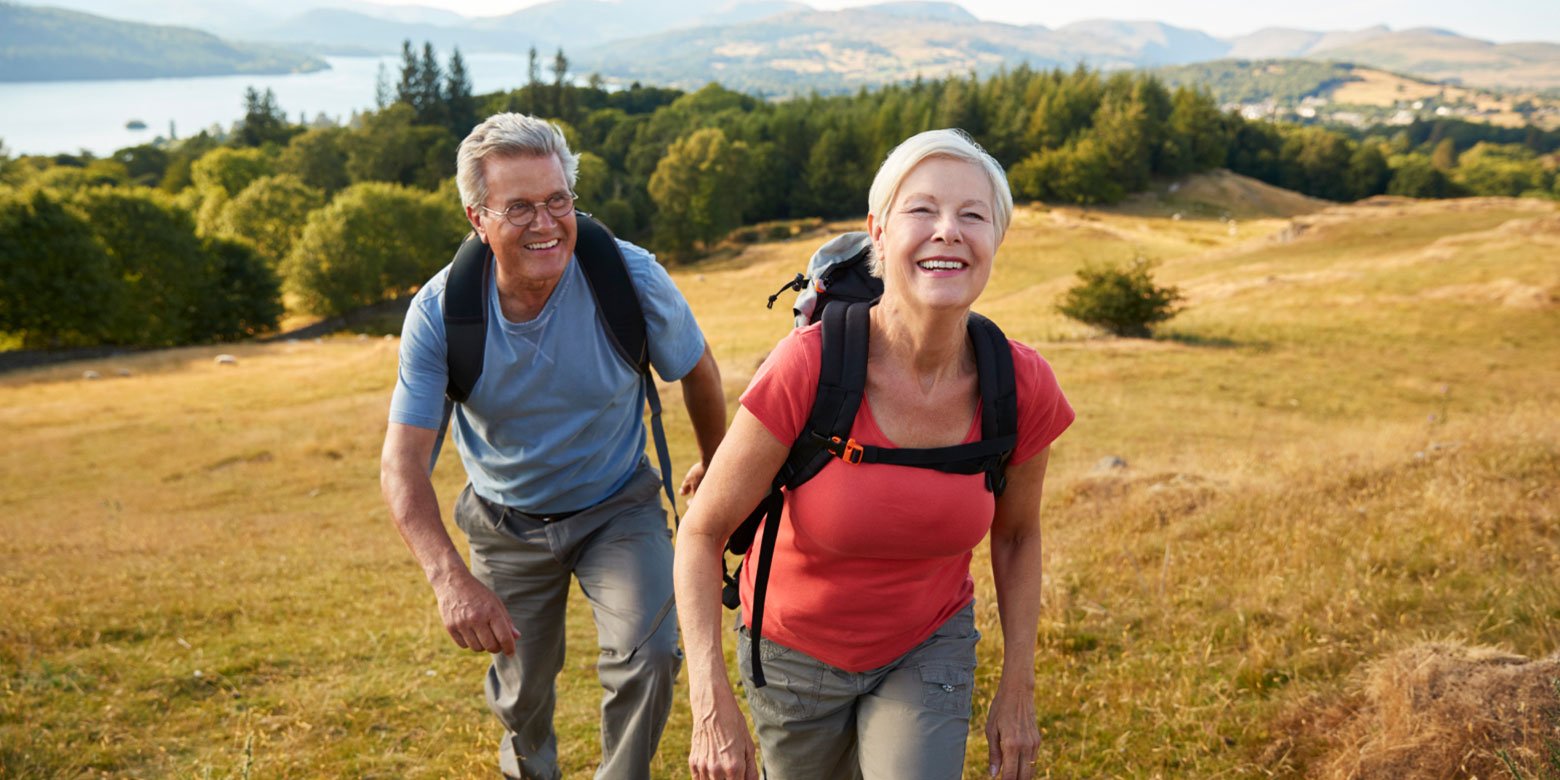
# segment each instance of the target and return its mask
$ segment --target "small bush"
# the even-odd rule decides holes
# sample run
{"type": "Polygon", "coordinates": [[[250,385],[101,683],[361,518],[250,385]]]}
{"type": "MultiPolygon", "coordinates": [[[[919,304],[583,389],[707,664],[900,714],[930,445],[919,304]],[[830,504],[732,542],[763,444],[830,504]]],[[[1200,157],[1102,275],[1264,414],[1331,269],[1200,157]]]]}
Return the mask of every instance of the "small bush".
{"type": "Polygon", "coordinates": [[[1081,282],[1067,291],[1056,309],[1065,316],[1106,330],[1117,336],[1147,338],[1152,325],[1167,320],[1180,311],[1176,304],[1184,298],[1178,288],[1156,286],[1150,274],[1153,263],[1139,257],[1128,268],[1089,265],[1076,272],[1081,282]]]}

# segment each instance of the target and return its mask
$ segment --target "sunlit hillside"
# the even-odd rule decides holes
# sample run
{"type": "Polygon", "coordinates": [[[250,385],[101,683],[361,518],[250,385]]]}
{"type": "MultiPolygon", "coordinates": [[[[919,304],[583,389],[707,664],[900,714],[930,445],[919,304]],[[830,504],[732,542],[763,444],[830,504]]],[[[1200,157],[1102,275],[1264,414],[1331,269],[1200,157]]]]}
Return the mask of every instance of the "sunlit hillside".
{"type": "MultiPolygon", "coordinates": [[[[1080,417],[1055,447],[1043,513],[1047,552],[1036,700],[1045,735],[1040,778],[1416,777],[1555,777],[1560,725],[1531,713],[1560,712],[1557,664],[1528,663],[1560,648],[1560,209],[1537,200],[1371,201],[1339,207],[1218,173],[1105,210],[1021,206],[979,309],[1048,357],[1080,417]],[[1149,340],[1112,340],[1056,314],[1052,306],[1083,262],[1123,262],[1156,260],[1156,279],[1182,288],[1187,308],[1149,340]],[[1521,708],[1467,696],[1479,728],[1427,729],[1398,669],[1432,640],[1531,674],[1521,708]],[[1389,763],[1411,753],[1442,762],[1432,769],[1389,763]]],[[[431,593],[393,529],[378,493],[378,455],[395,367],[395,339],[344,335],[319,341],[181,349],[0,375],[0,614],[0,777],[460,777],[492,775],[497,727],[481,699],[482,658],[455,649],[439,625],[431,593]]],[[[820,231],[675,272],[719,358],[731,402],[790,320],[763,304],[829,233],[820,231]]],[[[588,777],[594,768],[598,693],[589,609],[574,598],[557,716],[567,777],[588,777]]],[[[984,552],[975,560],[982,662],[966,777],[985,777],[984,707],[997,678],[999,629],[984,552]]],[[[689,709],[680,695],[655,769],[657,778],[685,778],[689,709]]],[[[695,451],[673,386],[664,391],[678,469],[695,451]]],[[[435,479],[447,508],[462,481],[458,459],[445,457],[435,479]]]]}

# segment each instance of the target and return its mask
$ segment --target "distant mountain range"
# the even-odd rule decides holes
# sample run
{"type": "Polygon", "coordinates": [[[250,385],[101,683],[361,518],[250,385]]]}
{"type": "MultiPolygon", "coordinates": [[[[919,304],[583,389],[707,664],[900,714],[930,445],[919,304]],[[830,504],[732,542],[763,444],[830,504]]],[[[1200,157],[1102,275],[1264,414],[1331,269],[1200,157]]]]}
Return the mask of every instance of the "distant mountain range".
{"type": "MultiPolygon", "coordinates": [[[[1319,61],[1347,61],[1431,79],[1484,87],[1560,90],[1560,45],[1549,43],[1496,44],[1430,28],[1395,31],[1383,26],[1353,31],[1326,32],[1272,28],[1229,39],[1153,21],[1086,21],[1055,28],[985,22],[952,2],[892,2],[837,11],[820,11],[790,0],[553,0],[504,16],[469,18],[431,8],[378,6],[361,0],[273,0],[262,7],[236,0],[56,0],[73,7],[148,20],[207,24],[218,33],[325,54],[384,54],[398,51],[403,40],[432,43],[442,51],[523,53],[533,45],[547,57],[560,46],[571,59],[573,73],[598,72],[609,78],[694,88],[714,79],[732,88],[769,94],[786,94],[803,90],[838,91],[924,76],[987,72],[1018,65],[1071,68],[1079,63],[1102,69],[1159,67],[1223,59],[1301,58],[1319,61]]],[[[4,45],[15,36],[8,23],[0,26],[0,80],[18,80],[4,45]]],[[[36,47],[61,46],[53,37],[68,30],[35,30],[28,34],[36,47]]],[[[11,12],[27,7],[0,5],[11,12]]]]}
{"type": "Polygon", "coordinates": [[[305,72],[328,67],[323,59],[273,46],[232,43],[195,29],[119,21],[76,11],[0,3],[0,81],[46,81],[92,79],[123,79],[242,74],[305,72]]]}

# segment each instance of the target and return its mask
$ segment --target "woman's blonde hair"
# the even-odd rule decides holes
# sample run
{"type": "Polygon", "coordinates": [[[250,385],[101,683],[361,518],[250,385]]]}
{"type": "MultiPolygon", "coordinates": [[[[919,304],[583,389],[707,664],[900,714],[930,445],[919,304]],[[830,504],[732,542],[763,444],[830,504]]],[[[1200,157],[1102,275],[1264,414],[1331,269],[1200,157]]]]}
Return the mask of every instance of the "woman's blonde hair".
{"type": "MultiPolygon", "coordinates": [[[[881,222],[904,180],[917,165],[927,159],[937,157],[956,159],[976,165],[985,173],[992,187],[994,206],[993,222],[997,241],[1001,241],[1010,222],[1013,209],[1013,200],[1007,177],[1000,164],[965,132],[950,128],[921,132],[907,139],[889,153],[875,176],[869,192],[869,212],[877,222],[881,222]]],[[[880,274],[879,260],[874,252],[870,259],[869,269],[875,277],[880,274]]]]}

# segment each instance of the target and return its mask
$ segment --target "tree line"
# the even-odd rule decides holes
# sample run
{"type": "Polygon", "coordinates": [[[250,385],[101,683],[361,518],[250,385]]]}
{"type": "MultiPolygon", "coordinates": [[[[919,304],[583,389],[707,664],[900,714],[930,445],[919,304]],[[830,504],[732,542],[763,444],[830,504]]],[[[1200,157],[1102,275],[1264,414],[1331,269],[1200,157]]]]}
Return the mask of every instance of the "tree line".
{"type": "Polygon", "coordinates": [[[1528,133],[1515,143],[1501,129],[1462,124],[1428,124],[1358,136],[1323,128],[1272,124],[1222,112],[1207,92],[1167,86],[1149,74],[1018,68],[993,75],[923,79],[845,95],[767,102],[711,84],[692,93],[643,85],[608,90],[597,78],[575,84],[561,49],[551,60],[549,81],[533,48],[527,82],[514,90],[474,96],[458,50],[442,66],[431,44],[417,50],[407,41],[396,81],[382,72],[376,95],[380,106],[341,125],[291,122],[269,92],[247,91],[244,115],[228,133],[205,133],[170,144],[129,147],[101,160],[85,154],[11,158],[0,151],[0,330],[25,345],[163,344],[238,337],[274,328],[283,295],[291,308],[328,315],[408,293],[444,264],[467,229],[453,182],[455,147],[479,118],[498,111],[525,111],[557,121],[580,156],[579,206],[672,263],[695,259],[744,223],[860,215],[878,162],[901,140],[926,128],[959,127],[970,133],[1006,168],[1018,199],[1109,205],[1159,179],[1222,167],[1313,196],[1343,201],[1387,193],[1414,196],[1557,194],[1555,176],[1542,162],[1560,139],[1528,133]],[[110,217],[117,210],[160,217],[125,221],[110,217]],[[199,310],[225,300],[223,318],[199,310]]]}

